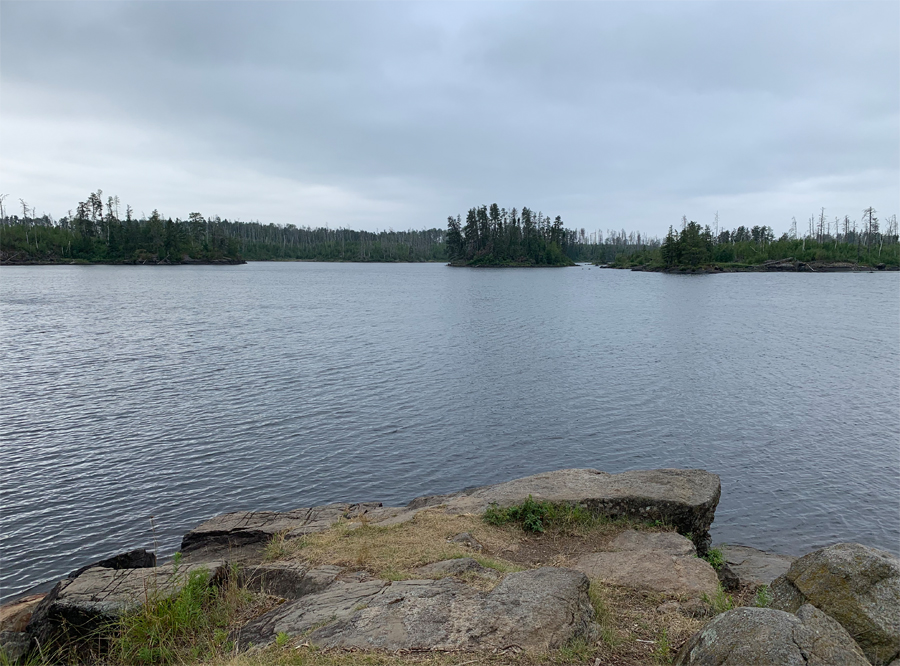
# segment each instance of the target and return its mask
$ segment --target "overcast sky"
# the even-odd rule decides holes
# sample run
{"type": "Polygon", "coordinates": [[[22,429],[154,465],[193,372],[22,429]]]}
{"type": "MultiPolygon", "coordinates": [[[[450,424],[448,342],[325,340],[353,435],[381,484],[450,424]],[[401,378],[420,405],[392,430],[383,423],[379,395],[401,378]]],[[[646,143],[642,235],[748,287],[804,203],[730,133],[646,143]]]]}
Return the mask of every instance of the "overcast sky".
{"type": "Polygon", "coordinates": [[[562,217],[569,228],[640,230],[660,235],[683,216],[711,225],[718,210],[722,226],[766,224],[781,233],[795,215],[802,231],[811,212],[858,217],[871,204],[882,218],[900,212],[900,3],[896,2],[531,2],[527,3],[281,2],[4,2],[0,6],[0,191],[59,218],[98,187],[141,211],[185,218],[191,212],[281,224],[377,229],[445,226],[447,216],[484,203],[531,208],[562,217]]]}

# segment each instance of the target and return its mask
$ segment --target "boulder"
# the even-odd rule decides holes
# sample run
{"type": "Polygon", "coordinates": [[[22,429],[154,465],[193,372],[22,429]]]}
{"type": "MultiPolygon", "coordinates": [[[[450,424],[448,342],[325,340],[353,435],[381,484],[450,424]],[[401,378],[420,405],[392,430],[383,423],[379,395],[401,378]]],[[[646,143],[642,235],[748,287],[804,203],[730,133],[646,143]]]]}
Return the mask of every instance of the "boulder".
{"type": "Polygon", "coordinates": [[[317,567],[312,569],[300,562],[274,562],[244,568],[241,573],[241,582],[249,589],[290,600],[322,591],[331,584],[342,571],[340,567],[328,565],[317,567]]]}
{"type": "Polygon", "coordinates": [[[711,621],[679,650],[674,661],[675,666],[834,666],[867,666],[868,662],[859,647],[841,625],[824,613],[810,605],[803,605],[796,615],[768,608],[741,607],[719,615],[711,621]]]}
{"type": "Polygon", "coordinates": [[[484,487],[441,498],[450,513],[483,513],[492,503],[503,507],[521,503],[531,496],[536,500],[581,505],[595,513],[613,517],[626,517],[639,520],[664,522],[673,526],[681,534],[690,535],[699,552],[704,555],[710,543],[709,531],[721,493],[720,479],[717,475],[698,469],[667,469],[634,471],[612,474],[592,469],[566,469],[534,475],[499,484],[484,487]]]}
{"type": "Polygon", "coordinates": [[[888,663],[900,655],[900,560],[888,552],[854,543],[840,543],[808,554],[796,560],[785,574],[774,581],[771,587],[771,608],[792,612],[807,602],[820,609],[839,622],[859,644],[871,663],[879,665],[888,663]]]}
{"type": "Polygon", "coordinates": [[[674,533],[652,533],[627,530],[618,536],[610,545],[611,552],[596,552],[580,556],[572,566],[590,577],[612,585],[665,595],[698,598],[705,594],[711,597],[718,591],[718,579],[715,571],[706,561],[696,557],[694,545],[686,538],[674,533]]]}
{"type": "Polygon", "coordinates": [[[342,519],[353,518],[372,509],[382,508],[381,503],[370,503],[354,504],[340,503],[316,507],[297,509],[285,512],[266,511],[229,513],[215,516],[187,533],[182,539],[181,552],[187,555],[201,549],[206,553],[221,552],[250,545],[263,545],[278,534],[284,534],[290,539],[313,533],[324,531],[342,519]]]}
{"type": "Polygon", "coordinates": [[[284,605],[253,621],[242,630],[239,641],[242,646],[269,644],[281,631],[293,636],[304,635],[310,643],[323,647],[399,650],[494,650],[515,647],[539,651],[559,647],[574,638],[592,639],[595,633],[594,614],[588,595],[589,582],[583,574],[569,569],[546,567],[539,569],[510,574],[491,592],[479,592],[458,579],[446,578],[440,580],[372,581],[357,583],[337,582],[323,592],[284,605]]]}
{"type": "Polygon", "coordinates": [[[728,590],[735,590],[745,587],[758,587],[762,585],[771,585],[774,580],[787,572],[796,557],[772,553],[747,546],[735,546],[723,545],[721,549],[725,559],[725,563],[719,571],[719,579],[728,590]]]}
{"type": "Polygon", "coordinates": [[[73,638],[85,636],[120,618],[123,614],[140,607],[150,595],[169,597],[179,592],[187,582],[191,573],[203,569],[209,571],[211,583],[223,579],[227,574],[227,567],[222,561],[199,564],[177,566],[172,564],[154,568],[123,569],[119,570],[101,567],[91,567],[74,579],[66,579],[57,584],[35,609],[26,630],[44,646],[61,631],[73,638]]]}

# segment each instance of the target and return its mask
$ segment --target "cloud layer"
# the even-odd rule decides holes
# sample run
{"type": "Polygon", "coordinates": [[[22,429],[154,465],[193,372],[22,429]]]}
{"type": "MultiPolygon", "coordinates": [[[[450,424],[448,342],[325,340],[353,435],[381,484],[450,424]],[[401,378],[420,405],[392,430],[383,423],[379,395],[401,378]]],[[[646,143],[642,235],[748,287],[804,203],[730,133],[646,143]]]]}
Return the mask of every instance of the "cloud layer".
{"type": "Polygon", "coordinates": [[[447,216],[490,201],[562,215],[568,226],[592,230],[624,227],[660,234],[683,215],[707,223],[718,210],[722,225],[767,224],[781,231],[824,205],[827,214],[856,216],[870,204],[889,216],[900,208],[900,9],[895,2],[865,3],[352,3],[4,2],[0,11],[0,179],[2,190],[58,217],[97,187],[148,213],[153,208],[184,218],[190,211],[267,222],[377,229],[442,226],[447,216]]]}

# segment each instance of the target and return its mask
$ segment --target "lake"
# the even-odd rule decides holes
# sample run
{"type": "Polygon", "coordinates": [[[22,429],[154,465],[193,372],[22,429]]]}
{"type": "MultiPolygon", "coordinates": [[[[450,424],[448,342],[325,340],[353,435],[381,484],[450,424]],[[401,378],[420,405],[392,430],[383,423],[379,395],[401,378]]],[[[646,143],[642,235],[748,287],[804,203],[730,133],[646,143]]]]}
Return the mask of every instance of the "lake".
{"type": "Polygon", "coordinates": [[[591,467],[611,472],[642,468],[700,467],[721,475],[723,494],[712,530],[713,540],[796,554],[839,541],[856,541],[900,553],[900,273],[675,275],[580,267],[561,269],[455,269],[436,264],[253,263],[243,266],[112,267],[104,266],[3,267],[0,271],[0,365],[2,369],[2,512],[0,516],[0,593],[5,600],[89,562],[138,546],[174,553],[184,532],[216,513],[248,509],[282,510],[337,501],[404,503],[419,495],[447,492],[558,468],[591,467]]]}

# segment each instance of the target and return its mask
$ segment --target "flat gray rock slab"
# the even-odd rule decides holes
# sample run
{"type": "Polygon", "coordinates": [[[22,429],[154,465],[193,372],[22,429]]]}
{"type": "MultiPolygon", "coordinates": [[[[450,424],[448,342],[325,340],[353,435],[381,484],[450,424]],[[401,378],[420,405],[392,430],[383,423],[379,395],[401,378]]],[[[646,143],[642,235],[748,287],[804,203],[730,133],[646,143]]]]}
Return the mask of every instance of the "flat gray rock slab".
{"type": "Polygon", "coordinates": [[[900,559],[885,551],[854,543],[840,543],[810,553],[796,560],[785,575],[775,580],[771,587],[771,607],[791,612],[806,603],[812,604],[839,622],[855,639],[873,665],[888,664],[900,655],[900,559]]]}
{"type": "Polygon", "coordinates": [[[673,525],[680,534],[690,534],[699,551],[704,553],[709,543],[709,531],[721,493],[720,478],[716,475],[700,469],[667,469],[634,471],[612,474],[592,469],[566,469],[534,475],[495,485],[488,486],[442,499],[448,511],[456,513],[483,513],[492,503],[503,507],[521,503],[530,495],[536,500],[582,505],[595,513],[616,517],[620,516],[647,521],[660,521],[673,525]]]}
{"type": "Polygon", "coordinates": [[[608,584],[643,591],[678,597],[698,598],[705,594],[711,597],[717,592],[718,580],[715,570],[704,560],[697,558],[693,543],[681,535],[673,533],[656,533],[627,530],[615,538],[609,545],[610,552],[596,552],[583,555],[576,560],[572,567],[592,578],[608,584]]]}
{"type": "Polygon", "coordinates": [[[31,618],[27,630],[43,644],[47,644],[49,637],[62,630],[76,634],[87,634],[141,606],[149,596],[166,598],[178,593],[184,587],[192,573],[202,570],[207,571],[211,582],[224,577],[227,573],[227,566],[223,561],[211,562],[177,566],[170,564],[152,568],[122,569],[117,570],[103,567],[91,567],[75,578],[61,581],[40,603],[31,618]]]}
{"type": "Polygon", "coordinates": [[[250,544],[264,544],[276,535],[285,534],[287,538],[296,538],[308,534],[324,531],[339,521],[352,518],[367,511],[382,508],[380,503],[360,504],[341,503],[309,508],[302,508],[284,512],[265,511],[228,513],[216,516],[196,527],[183,537],[180,551],[187,554],[199,549],[210,551],[244,547],[250,544]]]}
{"type": "Polygon", "coordinates": [[[770,585],[777,578],[786,573],[796,558],[738,545],[724,545],[721,549],[725,558],[725,563],[733,579],[732,586],[748,586],[757,587],[763,585],[770,585]]]}
{"type": "Polygon", "coordinates": [[[693,556],[674,556],[658,551],[593,552],[580,557],[571,565],[575,569],[581,571],[591,578],[611,585],[676,597],[700,598],[705,594],[711,598],[718,590],[718,579],[715,571],[706,561],[693,556]]]}
{"type": "Polygon", "coordinates": [[[796,615],[768,608],[738,608],[717,616],[680,649],[674,662],[676,666],[867,666],[868,662],[859,647],[840,624],[811,605],[805,605],[799,609],[796,615]]]}
{"type": "Polygon", "coordinates": [[[339,581],[324,591],[284,605],[250,623],[240,632],[239,641],[242,646],[269,644],[281,631],[293,636],[304,635],[314,646],[394,650],[493,650],[515,646],[528,650],[544,650],[560,646],[573,638],[582,637],[590,640],[595,636],[594,615],[588,595],[589,582],[583,574],[569,569],[546,568],[510,574],[491,592],[480,592],[457,579],[346,583],[339,581]]]}
{"type": "Polygon", "coordinates": [[[609,545],[609,551],[655,551],[674,556],[696,556],[696,550],[692,542],[683,536],[670,532],[647,532],[632,530],[624,530],[609,545]]]}

